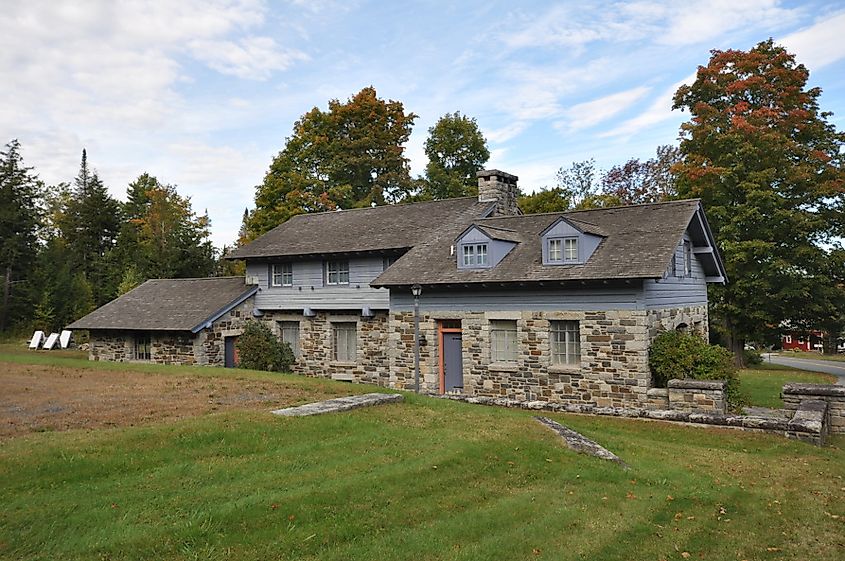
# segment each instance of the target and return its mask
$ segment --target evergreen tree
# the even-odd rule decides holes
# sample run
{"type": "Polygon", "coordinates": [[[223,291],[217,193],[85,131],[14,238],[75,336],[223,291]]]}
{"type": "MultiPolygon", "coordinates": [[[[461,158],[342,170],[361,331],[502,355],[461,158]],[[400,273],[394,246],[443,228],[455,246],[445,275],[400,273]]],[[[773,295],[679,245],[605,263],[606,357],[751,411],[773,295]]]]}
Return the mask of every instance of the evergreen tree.
{"type": "Polygon", "coordinates": [[[30,320],[32,306],[37,299],[33,282],[37,251],[37,236],[41,211],[38,202],[38,196],[43,187],[31,168],[25,166],[20,151],[20,143],[16,140],[11,140],[0,153],[0,291],[0,331],[4,331],[12,325],[30,320]]]}
{"type": "Polygon", "coordinates": [[[117,237],[121,220],[120,203],[109,195],[107,190],[95,171],[88,168],[87,153],[83,149],[80,169],[75,181],[60,229],[75,270],[81,272],[89,284],[96,304],[101,305],[112,299],[115,295],[120,276],[115,270],[112,253],[117,237]]]}

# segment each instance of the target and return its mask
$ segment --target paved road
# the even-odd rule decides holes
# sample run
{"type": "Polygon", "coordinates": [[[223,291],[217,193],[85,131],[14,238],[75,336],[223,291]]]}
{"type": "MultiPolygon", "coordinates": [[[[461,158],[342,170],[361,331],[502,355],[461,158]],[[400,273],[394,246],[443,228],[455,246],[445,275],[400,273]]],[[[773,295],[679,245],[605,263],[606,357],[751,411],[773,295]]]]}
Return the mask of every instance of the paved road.
{"type": "Polygon", "coordinates": [[[774,354],[770,356],[764,353],[764,360],[769,362],[770,358],[772,363],[800,369],[827,373],[838,377],[837,385],[845,385],[845,362],[839,362],[799,358],[785,357],[774,354]]]}

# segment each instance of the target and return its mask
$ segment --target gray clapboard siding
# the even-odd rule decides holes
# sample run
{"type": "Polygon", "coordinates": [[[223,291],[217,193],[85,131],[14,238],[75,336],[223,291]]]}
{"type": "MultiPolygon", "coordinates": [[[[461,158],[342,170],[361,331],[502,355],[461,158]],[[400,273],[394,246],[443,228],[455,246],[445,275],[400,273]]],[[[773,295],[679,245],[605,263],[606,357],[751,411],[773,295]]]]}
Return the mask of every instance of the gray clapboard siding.
{"type": "MultiPolygon", "coordinates": [[[[420,301],[421,310],[438,312],[455,311],[473,311],[477,312],[498,311],[594,311],[644,309],[644,303],[641,285],[633,284],[627,287],[568,289],[559,288],[498,290],[440,290],[424,289],[420,301]]],[[[413,311],[413,298],[409,290],[390,289],[390,311],[413,311]]]]}
{"type": "MultiPolygon", "coordinates": [[[[707,304],[707,287],[705,278],[706,274],[699,258],[693,253],[691,277],[677,277],[671,275],[671,263],[668,268],[665,278],[657,280],[648,280],[644,281],[645,304],[648,309],[667,308],[703,304],[707,304]]],[[[683,244],[679,244],[676,250],[674,259],[676,260],[678,274],[683,274],[683,264],[684,256],[683,244]]],[[[685,235],[684,239],[689,241],[689,236],[685,235]]]]}
{"type": "Polygon", "coordinates": [[[258,309],[301,309],[307,307],[314,309],[361,309],[366,306],[375,309],[387,309],[389,304],[389,295],[387,289],[374,289],[369,286],[370,282],[383,271],[383,261],[382,257],[349,258],[349,273],[350,281],[348,285],[324,285],[323,261],[305,261],[293,263],[293,287],[270,287],[270,264],[247,261],[247,276],[257,276],[260,290],[256,296],[255,304],[258,309]]]}

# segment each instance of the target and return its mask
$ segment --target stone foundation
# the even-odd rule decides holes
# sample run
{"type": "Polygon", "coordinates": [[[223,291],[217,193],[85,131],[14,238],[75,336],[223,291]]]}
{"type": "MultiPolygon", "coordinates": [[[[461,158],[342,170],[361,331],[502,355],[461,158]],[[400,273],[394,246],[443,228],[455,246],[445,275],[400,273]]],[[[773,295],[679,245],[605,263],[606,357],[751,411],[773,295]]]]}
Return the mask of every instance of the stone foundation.
{"type": "MultiPolygon", "coordinates": [[[[583,403],[590,403],[606,407],[634,406],[644,403],[650,383],[650,375],[647,364],[647,313],[646,310],[566,312],[446,312],[421,314],[420,332],[426,343],[421,349],[421,389],[428,393],[441,393],[438,325],[460,324],[462,331],[464,382],[463,394],[471,396],[501,397],[514,400],[583,403]],[[579,321],[581,359],[579,365],[552,365],[549,339],[550,321],[579,321]],[[517,322],[517,361],[505,363],[491,362],[490,322],[494,320],[511,320],[517,322]]],[[[412,312],[392,312],[390,318],[390,345],[391,385],[398,388],[413,388],[414,327],[412,312]]]]}
{"type": "Polygon", "coordinates": [[[709,321],[707,304],[674,308],[647,309],[649,340],[651,341],[662,331],[671,331],[679,329],[687,330],[700,335],[707,341],[709,337],[709,321]]]}
{"type": "Polygon", "coordinates": [[[135,332],[121,331],[92,331],[90,332],[89,359],[96,361],[131,362],[147,362],[165,364],[190,365],[197,363],[194,344],[195,336],[189,332],[150,331],[150,352],[151,358],[147,360],[140,360],[135,357],[135,332]]]}
{"type": "Polygon", "coordinates": [[[313,317],[306,317],[299,313],[276,311],[265,311],[261,319],[281,338],[280,322],[298,322],[300,332],[300,354],[292,368],[295,373],[315,377],[323,377],[359,383],[369,383],[387,387],[391,386],[388,353],[388,313],[377,311],[373,317],[363,317],[353,312],[342,311],[334,312],[319,312],[313,317]],[[356,323],[356,357],[354,361],[343,362],[335,360],[332,324],[337,322],[356,323]]]}

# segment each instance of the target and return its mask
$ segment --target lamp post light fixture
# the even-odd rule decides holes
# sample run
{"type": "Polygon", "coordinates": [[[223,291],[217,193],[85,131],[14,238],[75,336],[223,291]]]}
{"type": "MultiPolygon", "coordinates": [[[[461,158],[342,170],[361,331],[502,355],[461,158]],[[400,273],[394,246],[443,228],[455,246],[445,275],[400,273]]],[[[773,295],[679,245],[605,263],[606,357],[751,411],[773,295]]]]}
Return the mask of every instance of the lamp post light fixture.
{"type": "Polygon", "coordinates": [[[422,288],[420,284],[415,284],[411,287],[411,291],[414,298],[414,338],[415,344],[414,348],[415,374],[415,392],[419,394],[420,388],[420,334],[419,325],[420,321],[419,316],[419,304],[422,288]]]}

